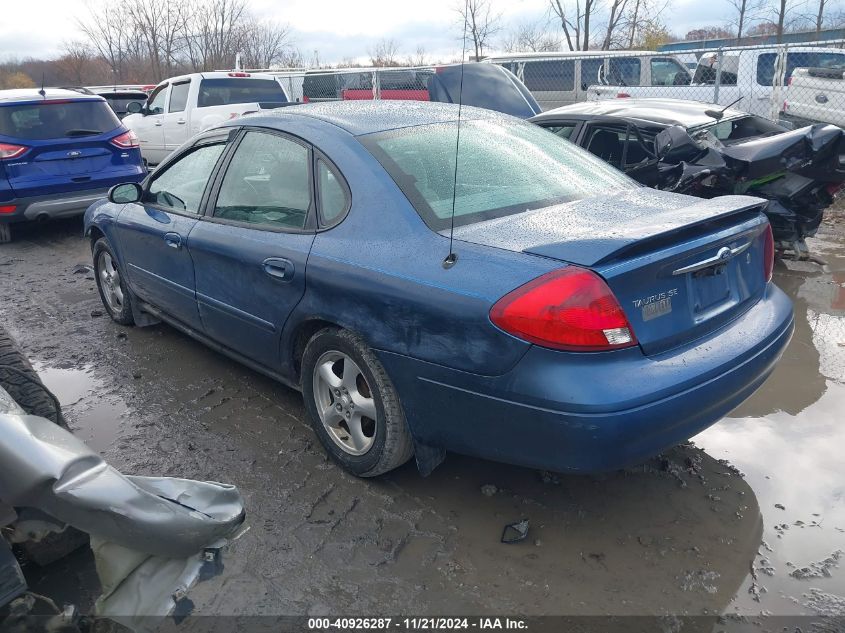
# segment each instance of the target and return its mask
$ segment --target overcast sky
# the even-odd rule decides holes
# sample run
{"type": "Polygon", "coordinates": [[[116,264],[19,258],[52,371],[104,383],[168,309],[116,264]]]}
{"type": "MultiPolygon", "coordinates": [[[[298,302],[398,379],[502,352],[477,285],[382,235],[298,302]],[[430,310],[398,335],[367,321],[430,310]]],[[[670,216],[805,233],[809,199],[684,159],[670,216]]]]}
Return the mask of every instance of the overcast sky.
{"type": "MultiPolygon", "coordinates": [[[[372,45],[382,38],[394,38],[401,54],[412,54],[419,45],[434,59],[447,59],[461,53],[455,9],[456,0],[248,0],[255,14],[289,24],[292,28],[295,44],[309,60],[317,49],[321,63],[335,62],[347,57],[365,57],[372,45]]],[[[12,57],[53,57],[61,52],[62,42],[79,38],[76,19],[89,15],[86,0],[0,0],[0,60],[12,57]]],[[[663,16],[671,31],[682,35],[693,28],[727,22],[730,10],[727,0],[670,0],[670,8],[663,16]]],[[[505,26],[547,17],[548,0],[490,0],[495,11],[502,14],[505,26]]],[[[148,0],[113,0],[119,2],[148,0]]],[[[845,0],[835,0],[837,5],[845,0]]]]}

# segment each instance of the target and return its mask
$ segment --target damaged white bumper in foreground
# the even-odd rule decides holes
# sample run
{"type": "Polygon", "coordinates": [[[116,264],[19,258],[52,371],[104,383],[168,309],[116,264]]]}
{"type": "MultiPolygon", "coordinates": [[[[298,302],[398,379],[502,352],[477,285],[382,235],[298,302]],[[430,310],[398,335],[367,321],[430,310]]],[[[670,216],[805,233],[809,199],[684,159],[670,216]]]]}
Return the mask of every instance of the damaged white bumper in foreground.
{"type": "MultiPolygon", "coordinates": [[[[236,486],[171,478],[124,476],[69,432],[43,417],[27,415],[0,387],[0,527],[9,543],[36,542],[72,527],[89,535],[103,591],[96,604],[96,614],[116,620],[134,629],[143,628],[143,617],[169,615],[204,567],[218,568],[220,549],[246,518],[242,500],[236,486]]],[[[14,558],[0,538],[0,608],[16,599],[24,601],[26,587],[14,558]]],[[[0,615],[0,629],[5,627],[0,615]]]]}

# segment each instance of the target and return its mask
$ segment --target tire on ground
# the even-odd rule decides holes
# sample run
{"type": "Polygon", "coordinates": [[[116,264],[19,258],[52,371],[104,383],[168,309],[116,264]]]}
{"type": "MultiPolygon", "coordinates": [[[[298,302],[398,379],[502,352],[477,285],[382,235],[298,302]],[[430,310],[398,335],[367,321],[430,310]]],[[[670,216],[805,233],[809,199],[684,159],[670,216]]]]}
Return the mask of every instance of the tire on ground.
{"type": "Polygon", "coordinates": [[[0,244],[5,243],[11,242],[11,225],[6,223],[0,223],[0,244]]]}
{"type": "Polygon", "coordinates": [[[25,356],[10,335],[4,328],[0,327],[0,384],[18,404],[25,411],[29,414],[44,417],[66,428],[67,426],[62,414],[58,400],[43,383],[25,356]]]}
{"type": "Polygon", "coordinates": [[[373,477],[397,468],[409,460],[414,454],[413,442],[398,395],[383,366],[373,352],[359,336],[347,330],[332,328],[327,328],[316,333],[309,341],[302,357],[301,386],[307,412],[312,426],[327,452],[348,472],[361,477],[373,477]],[[349,356],[359,366],[373,394],[377,415],[375,437],[372,447],[362,455],[352,455],[342,450],[331,438],[323,425],[318,413],[313,384],[313,374],[318,359],[328,351],[339,351],[349,356]]]}
{"type": "Polygon", "coordinates": [[[111,318],[117,323],[123,325],[134,325],[134,319],[131,306],[132,297],[130,292],[127,287],[121,271],[118,266],[116,257],[108,241],[105,237],[101,237],[94,244],[92,248],[92,257],[97,288],[104,307],[111,318]],[[108,253],[117,269],[120,287],[124,298],[120,311],[113,310],[109,304],[102,286],[103,281],[101,277],[100,260],[102,255],[108,253]]]}

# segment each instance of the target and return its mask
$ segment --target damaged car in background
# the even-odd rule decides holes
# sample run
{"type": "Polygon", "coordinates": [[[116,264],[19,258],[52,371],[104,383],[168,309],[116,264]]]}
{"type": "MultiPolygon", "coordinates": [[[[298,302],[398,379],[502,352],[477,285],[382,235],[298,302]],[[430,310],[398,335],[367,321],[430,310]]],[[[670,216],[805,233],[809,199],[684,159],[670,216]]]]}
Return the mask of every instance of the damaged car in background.
{"type": "Polygon", "coordinates": [[[708,198],[729,194],[753,195],[767,200],[764,210],[772,226],[777,250],[782,254],[789,251],[798,259],[807,259],[810,255],[804,238],[815,235],[827,208],[842,189],[845,178],[843,130],[833,125],[818,124],[791,130],[763,118],[733,108],[691,101],[663,99],[617,99],[575,104],[543,113],[529,120],[586,149],[645,185],[658,189],[708,198]]]}
{"type": "Polygon", "coordinates": [[[92,610],[96,617],[108,618],[132,630],[143,630],[145,617],[191,613],[187,590],[198,580],[212,577],[222,569],[221,549],[243,523],[245,516],[242,499],[235,486],[165,477],[139,477],[120,474],[65,427],[58,402],[44,385],[7,333],[0,327],[0,547],[0,631],[62,631],[68,633],[90,630],[94,620],[81,616],[79,608],[29,590],[25,571],[28,565],[47,566],[82,547],[91,546],[102,591],[92,610]]]}

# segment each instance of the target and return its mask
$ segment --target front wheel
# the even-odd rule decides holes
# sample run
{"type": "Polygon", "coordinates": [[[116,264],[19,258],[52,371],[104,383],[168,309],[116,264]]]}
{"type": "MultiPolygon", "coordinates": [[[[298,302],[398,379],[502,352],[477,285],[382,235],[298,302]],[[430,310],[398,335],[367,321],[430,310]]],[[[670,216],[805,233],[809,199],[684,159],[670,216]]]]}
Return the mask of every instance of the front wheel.
{"type": "Polygon", "coordinates": [[[398,396],[385,370],[370,348],[356,335],[346,330],[326,329],[315,334],[306,347],[302,361],[302,390],[311,424],[328,453],[345,469],[356,476],[371,477],[384,473],[404,464],[413,454],[413,444],[398,396]]]}
{"type": "Polygon", "coordinates": [[[112,319],[120,325],[130,325],[134,324],[130,301],[130,293],[122,276],[115,257],[108,241],[104,238],[100,238],[95,243],[93,249],[93,259],[97,286],[103,304],[112,319]]]}

